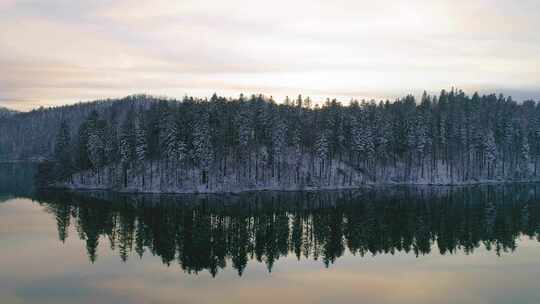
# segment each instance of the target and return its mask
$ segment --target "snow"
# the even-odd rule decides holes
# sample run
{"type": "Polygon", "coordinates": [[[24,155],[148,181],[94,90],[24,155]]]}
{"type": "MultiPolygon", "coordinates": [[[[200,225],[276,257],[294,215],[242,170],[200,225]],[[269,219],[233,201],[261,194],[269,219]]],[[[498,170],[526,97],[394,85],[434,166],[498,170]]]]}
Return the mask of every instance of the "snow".
{"type": "Polygon", "coordinates": [[[532,177],[518,179],[497,177],[492,179],[486,177],[465,179],[456,174],[450,174],[444,164],[438,164],[437,171],[424,173],[422,178],[421,168],[414,168],[408,172],[405,165],[401,163],[395,167],[377,168],[375,175],[366,175],[342,162],[335,160],[322,163],[315,161],[315,167],[311,166],[312,162],[306,154],[302,156],[297,167],[293,153],[289,153],[283,166],[280,178],[268,168],[259,168],[259,172],[255,172],[253,167],[250,173],[247,166],[227,170],[227,174],[213,174],[210,170],[207,183],[202,182],[203,170],[196,168],[182,168],[169,162],[148,161],[136,168],[129,168],[124,172],[122,166],[108,166],[98,170],[91,170],[74,174],[71,182],[56,185],[76,190],[111,190],[120,192],[139,193],[235,193],[249,191],[259,191],[270,190],[274,191],[323,190],[355,189],[366,186],[385,185],[444,185],[451,186],[490,183],[525,182],[535,182],[540,180],[532,177]],[[321,171],[321,165],[326,167],[321,171]],[[317,174],[322,171],[322,175],[317,174]]]}

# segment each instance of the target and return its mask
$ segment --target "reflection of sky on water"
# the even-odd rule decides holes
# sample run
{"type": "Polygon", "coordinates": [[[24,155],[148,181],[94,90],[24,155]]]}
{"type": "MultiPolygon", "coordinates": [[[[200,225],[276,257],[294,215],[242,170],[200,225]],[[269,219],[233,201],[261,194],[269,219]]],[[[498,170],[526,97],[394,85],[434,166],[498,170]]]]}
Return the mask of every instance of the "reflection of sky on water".
{"type": "Polygon", "coordinates": [[[540,248],[539,242],[522,237],[515,253],[504,253],[501,257],[480,247],[470,255],[459,252],[452,255],[440,255],[435,248],[430,255],[418,256],[402,253],[360,257],[345,254],[327,269],[321,261],[305,259],[298,262],[293,254],[278,261],[270,274],[263,263],[251,261],[241,277],[230,267],[226,267],[214,279],[206,270],[196,275],[184,273],[178,265],[164,266],[160,259],[146,252],[141,260],[134,254],[124,264],[106,241],[100,242],[97,261],[93,264],[89,262],[85,249],[85,242],[80,240],[74,227],[70,226],[69,237],[64,245],[58,239],[56,221],[52,214],[43,212],[43,208],[27,199],[12,199],[0,205],[0,291],[3,303],[150,303],[343,303],[540,303],[540,296],[537,291],[540,271],[537,264],[540,248]]]}

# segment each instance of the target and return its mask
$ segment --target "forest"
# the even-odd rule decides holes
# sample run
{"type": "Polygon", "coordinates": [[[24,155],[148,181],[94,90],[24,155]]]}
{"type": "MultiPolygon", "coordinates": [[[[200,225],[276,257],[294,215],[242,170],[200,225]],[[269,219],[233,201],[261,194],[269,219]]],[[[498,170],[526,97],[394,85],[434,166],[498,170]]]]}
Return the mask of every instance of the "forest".
{"type": "Polygon", "coordinates": [[[106,100],[16,114],[0,121],[0,159],[17,159],[40,158],[48,161],[42,163],[40,174],[43,185],[73,188],[106,189],[134,192],[231,192],[249,190],[283,190],[352,188],[367,184],[405,183],[410,184],[463,184],[467,183],[538,180],[537,164],[540,153],[540,105],[532,100],[520,102],[501,95],[468,95],[460,90],[453,89],[434,96],[425,93],[418,99],[411,95],[392,101],[351,101],[343,104],[334,99],[319,104],[301,96],[278,103],[270,97],[259,95],[226,98],[215,95],[208,99],[188,97],[179,100],[143,95],[135,95],[116,100],[106,100]]]}

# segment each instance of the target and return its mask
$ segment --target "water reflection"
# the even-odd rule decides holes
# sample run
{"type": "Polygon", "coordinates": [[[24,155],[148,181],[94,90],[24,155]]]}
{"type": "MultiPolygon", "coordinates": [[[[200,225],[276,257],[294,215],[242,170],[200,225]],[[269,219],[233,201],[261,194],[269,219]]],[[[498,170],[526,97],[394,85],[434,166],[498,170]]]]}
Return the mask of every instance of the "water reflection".
{"type": "Polygon", "coordinates": [[[167,265],[177,264],[189,274],[207,270],[214,276],[229,265],[242,275],[251,259],[264,263],[269,272],[280,258],[293,253],[299,260],[306,259],[321,260],[327,267],[348,252],[358,256],[403,253],[414,255],[440,254],[444,255],[462,251],[469,254],[481,246],[498,255],[516,250],[517,238],[523,235],[538,240],[539,218],[538,185],[519,185],[452,188],[421,188],[399,187],[340,192],[266,193],[219,196],[171,196],[125,195],[95,192],[78,193],[44,192],[34,197],[56,218],[59,241],[65,242],[70,226],[75,226],[79,238],[85,241],[89,260],[93,262],[98,258],[97,249],[100,242],[107,242],[124,262],[134,255],[142,257],[146,251],[158,257],[167,265]]]}
{"type": "Polygon", "coordinates": [[[36,165],[31,163],[10,163],[0,162],[0,204],[16,197],[28,197],[34,192],[34,176],[37,170],[36,165]]]}

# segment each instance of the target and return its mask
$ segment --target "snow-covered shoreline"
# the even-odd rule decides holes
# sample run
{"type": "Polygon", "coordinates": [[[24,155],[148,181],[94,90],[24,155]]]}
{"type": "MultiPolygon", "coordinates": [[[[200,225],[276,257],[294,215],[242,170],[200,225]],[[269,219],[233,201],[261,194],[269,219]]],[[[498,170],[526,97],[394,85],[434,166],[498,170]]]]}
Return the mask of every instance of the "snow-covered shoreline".
{"type": "Polygon", "coordinates": [[[309,192],[330,191],[353,190],[360,190],[368,188],[378,187],[407,186],[413,187],[417,186],[434,187],[465,187],[472,186],[495,185],[518,184],[525,184],[540,183],[540,180],[530,180],[528,181],[491,181],[475,182],[448,184],[431,184],[409,183],[392,183],[366,184],[349,187],[344,187],[302,188],[256,188],[242,189],[234,191],[191,190],[181,190],[177,192],[130,189],[118,189],[103,187],[96,187],[70,186],[62,184],[58,185],[52,185],[47,189],[53,189],[75,191],[104,191],[121,193],[126,194],[161,194],[165,195],[184,194],[236,194],[254,192],[309,192]]]}
{"type": "Polygon", "coordinates": [[[120,166],[111,166],[96,170],[91,170],[77,173],[72,176],[68,182],[60,183],[55,183],[49,188],[61,188],[78,191],[90,190],[111,191],[122,193],[179,194],[217,194],[265,191],[317,191],[350,190],[375,187],[396,186],[415,186],[452,187],[497,184],[524,183],[535,183],[540,182],[540,178],[529,176],[529,178],[504,178],[500,176],[496,179],[480,178],[473,178],[466,180],[449,175],[441,165],[440,170],[429,175],[421,175],[421,169],[413,170],[408,179],[404,178],[404,172],[398,168],[387,168],[379,170],[369,178],[342,162],[335,161],[332,169],[321,176],[313,175],[319,168],[310,168],[307,160],[304,165],[299,167],[298,171],[291,166],[286,166],[287,170],[283,170],[279,179],[270,172],[261,169],[257,176],[253,175],[243,175],[243,170],[239,168],[232,169],[227,175],[208,174],[208,183],[200,183],[202,174],[201,170],[194,168],[181,170],[177,167],[164,168],[163,163],[155,162],[147,162],[143,170],[135,168],[125,170],[120,166]]]}

